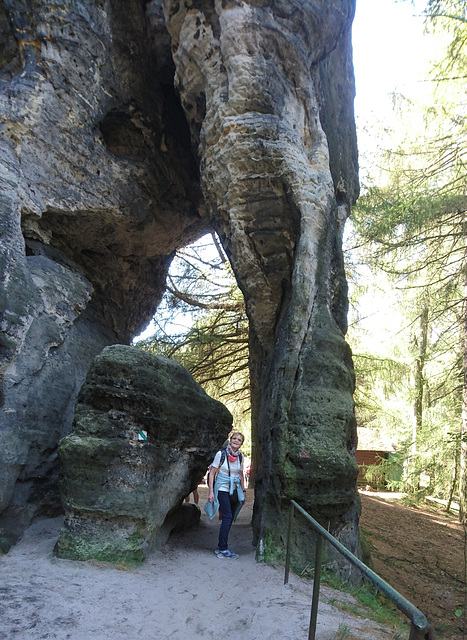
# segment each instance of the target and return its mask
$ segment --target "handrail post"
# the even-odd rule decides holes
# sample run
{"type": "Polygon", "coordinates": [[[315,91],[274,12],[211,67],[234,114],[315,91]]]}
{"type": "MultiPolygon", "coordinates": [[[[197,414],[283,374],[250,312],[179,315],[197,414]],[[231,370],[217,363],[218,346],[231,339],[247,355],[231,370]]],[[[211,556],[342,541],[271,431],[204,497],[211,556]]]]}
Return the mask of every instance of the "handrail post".
{"type": "Polygon", "coordinates": [[[425,636],[424,632],[423,634],[412,622],[410,630],[409,640],[424,640],[425,636]]]}
{"type": "Polygon", "coordinates": [[[412,622],[410,630],[409,640],[435,640],[435,634],[430,624],[425,630],[422,630],[412,622]]]}
{"type": "Polygon", "coordinates": [[[363,575],[375,585],[382,594],[386,597],[403,613],[411,620],[411,627],[409,640],[436,640],[435,632],[427,620],[424,614],[354,555],[302,508],[295,500],[291,500],[291,508],[289,516],[289,528],[287,545],[286,570],[284,584],[287,584],[290,563],[291,537],[292,522],[295,508],[302,514],[315,530],[317,535],[314,579],[309,634],[309,640],[315,640],[319,595],[321,569],[324,539],[331,545],[354,566],[358,568],[363,575]]]}
{"type": "Polygon", "coordinates": [[[284,584],[287,584],[288,582],[290,563],[291,541],[292,535],[292,531],[294,512],[294,506],[291,502],[289,513],[288,534],[287,541],[286,558],[285,569],[284,584]]]}
{"type": "Polygon", "coordinates": [[[323,550],[323,539],[321,535],[317,533],[315,560],[314,574],[313,591],[309,633],[308,640],[315,640],[318,609],[319,600],[320,582],[321,569],[323,550]]]}

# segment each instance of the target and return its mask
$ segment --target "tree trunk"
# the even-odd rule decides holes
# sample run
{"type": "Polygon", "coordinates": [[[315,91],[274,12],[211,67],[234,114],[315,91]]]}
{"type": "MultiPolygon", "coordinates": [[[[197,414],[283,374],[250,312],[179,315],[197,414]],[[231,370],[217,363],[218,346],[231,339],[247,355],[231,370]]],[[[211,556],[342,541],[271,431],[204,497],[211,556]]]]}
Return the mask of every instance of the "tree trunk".
{"type": "Polygon", "coordinates": [[[418,347],[418,353],[414,363],[414,388],[413,417],[412,440],[408,468],[409,480],[412,491],[418,490],[420,481],[419,474],[416,470],[417,466],[417,439],[422,428],[423,422],[424,392],[425,388],[424,367],[426,362],[427,350],[428,325],[429,305],[427,299],[425,299],[419,318],[419,331],[416,339],[416,343],[418,347]]]}
{"type": "Polygon", "coordinates": [[[459,476],[460,457],[461,441],[459,441],[458,447],[457,445],[454,459],[454,463],[453,474],[450,489],[448,500],[447,499],[446,511],[449,512],[451,508],[451,505],[458,482],[459,476]]]}
{"type": "Polygon", "coordinates": [[[464,256],[464,293],[463,316],[463,329],[464,333],[463,354],[463,389],[462,412],[462,421],[460,450],[460,475],[459,482],[460,508],[459,519],[466,527],[467,523],[467,250],[464,256]]]}

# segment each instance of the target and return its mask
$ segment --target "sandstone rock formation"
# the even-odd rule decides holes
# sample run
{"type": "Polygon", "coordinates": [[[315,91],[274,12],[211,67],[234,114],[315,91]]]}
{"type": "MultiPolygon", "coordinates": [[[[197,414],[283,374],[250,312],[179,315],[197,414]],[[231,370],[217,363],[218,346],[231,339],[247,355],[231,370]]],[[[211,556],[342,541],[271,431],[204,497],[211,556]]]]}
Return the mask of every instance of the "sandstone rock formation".
{"type": "Polygon", "coordinates": [[[0,545],[7,549],[35,514],[56,504],[56,448],[59,438],[70,431],[74,402],[92,358],[107,344],[128,342],[145,324],[157,306],[173,251],[211,228],[219,233],[245,297],[250,322],[251,371],[256,483],[254,533],[259,557],[273,557],[282,549],[288,501],[293,496],[353,550],[357,549],[358,498],[356,490],[355,433],[352,362],[345,340],[347,297],[341,246],[344,223],[358,192],[350,33],[355,0],[189,0],[182,4],[174,0],[75,0],[71,2],[4,0],[0,13],[0,110],[4,134],[0,144],[2,183],[2,336],[1,350],[3,382],[0,440],[0,545]]]}
{"type": "MultiPolygon", "coordinates": [[[[176,0],[163,0],[176,68],[176,83],[199,151],[203,192],[216,229],[229,256],[245,298],[251,329],[250,352],[258,470],[256,486],[254,528],[259,557],[275,557],[284,544],[289,499],[295,498],[353,550],[357,551],[356,434],[352,395],[354,380],[350,353],[345,341],[347,301],[341,246],[343,225],[357,196],[356,150],[352,105],[353,94],[350,35],[354,4],[351,0],[337,0],[180,3],[176,0]]],[[[301,535],[301,546],[312,546],[312,536],[301,535]]]]}
{"type": "Polygon", "coordinates": [[[0,108],[3,135],[0,141],[1,173],[1,312],[0,364],[2,376],[2,404],[0,434],[0,549],[8,549],[34,515],[58,508],[56,442],[70,431],[74,404],[92,358],[107,344],[128,342],[149,321],[161,297],[166,273],[174,251],[207,230],[209,224],[200,216],[200,192],[197,169],[184,116],[173,88],[173,70],[166,71],[164,55],[155,56],[159,40],[169,40],[166,33],[159,37],[140,1],[75,1],[67,3],[34,0],[30,2],[4,1],[0,8],[1,57],[0,108]]]}
{"type": "Polygon", "coordinates": [[[114,562],[135,562],[143,559],[145,553],[164,544],[172,529],[189,525],[199,520],[200,509],[192,504],[182,504],[182,500],[199,484],[215,452],[228,435],[232,425],[232,416],[222,404],[210,398],[183,367],[168,359],[141,351],[135,347],[117,345],[107,347],[94,359],[77,401],[72,432],[59,443],[60,484],[65,512],[65,519],[56,547],[56,554],[61,557],[84,560],[93,558],[114,562]]]}

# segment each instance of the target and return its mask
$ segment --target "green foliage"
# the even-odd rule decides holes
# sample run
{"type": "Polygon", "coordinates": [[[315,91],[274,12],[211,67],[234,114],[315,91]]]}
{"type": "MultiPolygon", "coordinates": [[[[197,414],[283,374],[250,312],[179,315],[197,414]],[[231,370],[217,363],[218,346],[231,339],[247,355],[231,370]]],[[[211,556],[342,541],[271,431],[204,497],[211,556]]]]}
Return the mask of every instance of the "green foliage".
{"type": "Polygon", "coordinates": [[[334,637],[334,640],[349,640],[353,637],[349,628],[346,624],[340,623],[339,626],[338,630],[334,637]]]}
{"type": "MultiPolygon", "coordinates": [[[[361,310],[363,300],[368,304],[368,291],[354,290],[353,309],[361,307],[350,324],[349,338],[354,354],[357,383],[356,401],[359,425],[384,436],[406,460],[403,482],[390,485],[394,488],[428,492],[447,500],[459,487],[459,454],[465,435],[462,431],[462,394],[464,386],[465,310],[465,285],[467,269],[467,120],[465,81],[467,73],[467,28],[466,3],[452,0],[430,0],[426,6],[427,26],[436,36],[443,35],[447,45],[445,55],[435,64],[427,81],[433,89],[428,100],[421,105],[401,95],[395,96],[394,107],[402,115],[399,127],[386,132],[387,146],[383,148],[354,211],[349,242],[351,256],[350,277],[363,275],[374,280],[373,299],[387,310],[382,326],[372,327],[361,310]]],[[[373,481],[381,484],[386,465],[366,470],[373,481]]]]}
{"type": "Polygon", "coordinates": [[[467,6],[464,0],[428,0],[427,6],[425,10],[429,26],[435,31],[442,30],[448,33],[451,38],[447,50],[447,55],[436,66],[434,70],[436,75],[440,80],[445,79],[463,79],[466,77],[467,61],[467,51],[465,46],[466,40],[467,6]]]}
{"type": "Polygon", "coordinates": [[[406,491],[408,482],[406,477],[402,479],[401,475],[403,459],[403,453],[391,458],[382,460],[379,464],[369,465],[364,465],[363,473],[366,481],[373,487],[400,492],[406,491]]]}
{"type": "Polygon", "coordinates": [[[208,394],[224,403],[234,415],[234,426],[246,435],[243,450],[246,456],[251,453],[250,430],[250,401],[248,351],[248,323],[242,294],[238,288],[231,267],[216,238],[207,236],[178,253],[171,266],[165,295],[158,313],[154,319],[155,331],[153,336],[136,344],[140,348],[174,359],[187,369],[208,394]]]}
{"type": "Polygon", "coordinates": [[[352,595],[355,599],[355,603],[349,603],[335,599],[330,599],[329,603],[334,606],[359,617],[369,618],[383,625],[390,625],[400,629],[404,624],[404,619],[396,607],[386,598],[370,583],[364,579],[356,586],[350,586],[346,583],[335,573],[327,569],[323,569],[321,576],[322,583],[332,588],[352,595]]]}

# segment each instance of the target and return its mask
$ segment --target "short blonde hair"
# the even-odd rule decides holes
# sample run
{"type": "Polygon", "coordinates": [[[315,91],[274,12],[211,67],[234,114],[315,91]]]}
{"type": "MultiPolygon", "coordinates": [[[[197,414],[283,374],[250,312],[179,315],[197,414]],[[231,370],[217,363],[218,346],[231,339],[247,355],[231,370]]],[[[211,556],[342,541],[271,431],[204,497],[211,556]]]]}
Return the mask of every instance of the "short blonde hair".
{"type": "Polygon", "coordinates": [[[235,434],[241,437],[242,439],[242,444],[244,443],[245,437],[241,432],[237,431],[232,431],[229,436],[229,442],[235,434]]]}
{"type": "Polygon", "coordinates": [[[231,438],[235,435],[239,435],[242,439],[242,444],[243,444],[245,439],[244,435],[240,432],[236,431],[232,431],[222,445],[221,449],[225,449],[230,443],[231,438]]]}

